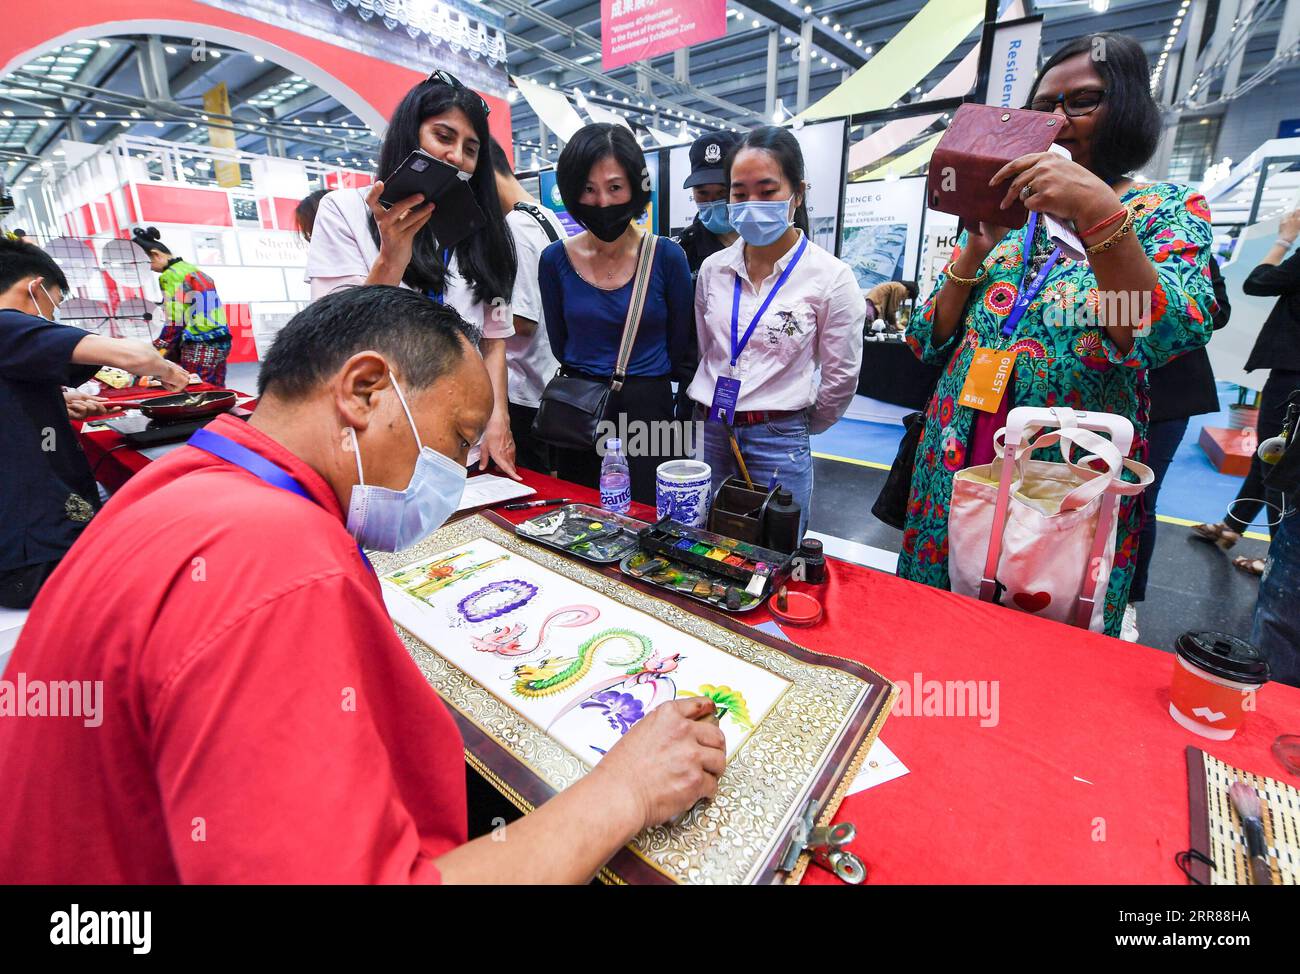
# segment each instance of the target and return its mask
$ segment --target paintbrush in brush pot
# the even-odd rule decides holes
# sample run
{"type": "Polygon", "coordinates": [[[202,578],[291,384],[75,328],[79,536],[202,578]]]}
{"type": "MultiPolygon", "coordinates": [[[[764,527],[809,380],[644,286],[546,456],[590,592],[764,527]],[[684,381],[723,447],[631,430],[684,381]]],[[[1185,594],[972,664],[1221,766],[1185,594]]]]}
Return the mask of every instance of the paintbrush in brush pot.
{"type": "Polygon", "coordinates": [[[1256,791],[1248,785],[1240,781],[1236,781],[1230,786],[1229,794],[1232,802],[1241,820],[1246,837],[1252,877],[1255,885],[1272,885],[1272,879],[1262,819],[1261,801],[1256,791]]]}

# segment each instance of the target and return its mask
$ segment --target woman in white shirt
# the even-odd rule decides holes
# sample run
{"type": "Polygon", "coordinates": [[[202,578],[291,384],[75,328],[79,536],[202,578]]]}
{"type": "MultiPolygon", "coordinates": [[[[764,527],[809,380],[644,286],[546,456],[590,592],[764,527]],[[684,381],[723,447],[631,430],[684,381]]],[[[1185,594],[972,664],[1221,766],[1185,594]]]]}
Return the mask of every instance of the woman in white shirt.
{"type": "Polygon", "coordinates": [[[739,473],[722,417],[729,418],[751,479],[764,488],[773,478],[789,491],[802,510],[801,530],[806,526],[812,497],[813,469],[809,437],[830,427],[844,414],[855,392],[861,363],[865,302],[851,268],[809,239],[804,161],[798,142],[787,129],[769,126],[753,129],[728,156],[725,167],[729,190],[729,218],[741,239],[704,260],[694,293],[700,363],[687,393],[697,405],[696,418],[704,418],[703,459],[711,465],[714,492],[726,477],[739,473]]]}
{"type": "Polygon", "coordinates": [[[453,307],[483,335],[479,346],[492,382],[495,400],[494,412],[481,441],[482,455],[469,457],[484,470],[490,458],[516,480],[514,443],[510,431],[505,340],[514,334],[510,304],[516,268],[514,245],[501,213],[493,171],[488,156],[488,107],[482,97],[440,69],[409,91],[393,113],[379,156],[377,173],[390,176],[417,147],[462,171],[486,220],[485,225],[450,249],[441,248],[427,223],[436,205],[415,194],[386,210],[379,204],[383,181],[367,189],[335,190],[320,200],[311,236],[306,273],[313,300],[339,287],[364,283],[411,287],[453,307]]]}

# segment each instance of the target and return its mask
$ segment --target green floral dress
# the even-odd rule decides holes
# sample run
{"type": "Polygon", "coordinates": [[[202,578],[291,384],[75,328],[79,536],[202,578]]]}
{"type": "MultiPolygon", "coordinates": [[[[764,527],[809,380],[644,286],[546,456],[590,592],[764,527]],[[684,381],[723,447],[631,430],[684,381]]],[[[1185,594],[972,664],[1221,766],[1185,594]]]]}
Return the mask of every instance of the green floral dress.
{"type": "MultiPolygon", "coordinates": [[[[1137,216],[1133,230],[1157,268],[1158,284],[1151,301],[1151,327],[1126,354],[1118,350],[1099,321],[1097,281],[1087,262],[1060,258],[1043,289],[1009,338],[1001,336],[1001,325],[1015,303],[1022,276],[1023,228],[1010,232],[986,258],[987,278],[972,289],[962,324],[942,346],[931,342],[935,300],[944,279],[941,275],[924,307],[910,320],[905,339],[918,357],[929,364],[947,364],[925,412],[924,432],[917,453],[898,568],[899,576],[941,588],[949,587],[947,522],[954,474],[965,467],[976,410],[957,404],[976,347],[1009,348],[1017,351],[1010,405],[1062,406],[1120,414],[1131,419],[1135,427],[1134,458],[1145,458],[1149,403],[1147,371],[1207,343],[1211,332],[1210,317],[1216,308],[1208,268],[1212,240],[1209,210],[1203,197],[1187,187],[1169,183],[1135,185],[1121,197],[1137,216]]],[[[1118,636],[1133,570],[1142,516],[1139,498],[1127,498],[1120,506],[1114,565],[1105,599],[1106,633],[1118,636]]],[[[1041,228],[1033,250],[1036,256],[1050,247],[1041,228]]],[[[968,240],[963,232],[951,259],[955,259],[968,240]]]]}

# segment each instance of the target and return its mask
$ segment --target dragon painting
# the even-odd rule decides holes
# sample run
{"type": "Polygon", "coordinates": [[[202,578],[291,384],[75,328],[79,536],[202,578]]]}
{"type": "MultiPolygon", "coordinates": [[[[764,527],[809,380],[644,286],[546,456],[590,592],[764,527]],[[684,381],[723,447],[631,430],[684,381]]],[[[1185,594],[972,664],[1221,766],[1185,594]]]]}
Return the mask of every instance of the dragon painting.
{"type": "Polygon", "coordinates": [[[599,609],[586,605],[572,605],[557,609],[548,615],[541,625],[536,643],[530,648],[524,648],[522,639],[528,627],[521,623],[509,626],[497,626],[487,636],[470,636],[470,642],[476,651],[493,653],[503,657],[526,656],[538,651],[546,641],[549,628],[552,624],[565,627],[580,627],[594,622],[600,615],[599,609]]]}

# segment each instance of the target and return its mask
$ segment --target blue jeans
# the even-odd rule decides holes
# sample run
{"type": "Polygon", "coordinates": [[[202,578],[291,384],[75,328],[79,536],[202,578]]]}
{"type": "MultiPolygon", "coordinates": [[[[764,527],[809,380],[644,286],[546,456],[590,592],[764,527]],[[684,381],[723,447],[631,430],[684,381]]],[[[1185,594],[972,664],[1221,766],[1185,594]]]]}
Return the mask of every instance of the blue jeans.
{"type": "MultiPolygon", "coordinates": [[[[801,508],[800,533],[806,530],[810,513],[813,484],[813,467],[807,413],[803,412],[771,422],[736,427],[735,432],[740,451],[754,485],[765,489],[774,474],[778,483],[792,494],[794,500],[801,508]]],[[[740,473],[730,446],[725,424],[704,422],[702,460],[710,465],[712,477],[712,491],[714,495],[727,477],[740,473]]],[[[704,412],[697,410],[697,418],[702,418],[704,412]]]]}
{"type": "MultiPolygon", "coordinates": [[[[1253,626],[1251,641],[1269,659],[1272,681],[1300,687],[1300,511],[1287,515],[1274,530],[1268,553],[1266,572],[1261,579],[1253,626]]],[[[1295,504],[1298,498],[1287,496],[1286,503],[1295,504]]]]}

